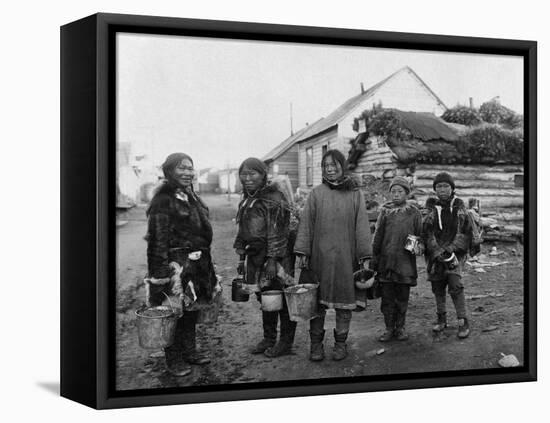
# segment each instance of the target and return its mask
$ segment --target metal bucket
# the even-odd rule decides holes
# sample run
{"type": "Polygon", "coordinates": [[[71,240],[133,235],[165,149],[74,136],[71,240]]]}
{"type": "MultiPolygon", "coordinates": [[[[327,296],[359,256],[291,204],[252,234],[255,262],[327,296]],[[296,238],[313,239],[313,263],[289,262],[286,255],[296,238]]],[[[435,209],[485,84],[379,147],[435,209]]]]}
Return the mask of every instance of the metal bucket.
{"type": "Polygon", "coordinates": [[[197,303],[194,307],[195,310],[198,310],[197,319],[197,323],[208,324],[216,323],[218,318],[220,308],[221,300],[221,295],[218,294],[212,301],[211,303],[197,303]]]}
{"type": "Polygon", "coordinates": [[[246,302],[249,300],[249,296],[248,292],[245,291],[242,286],[243,284],[243,279],[241,278],[235,278],[232,282],[232,291],[231,295],[232,301],[237,302],[246,302]]]}
{"type": "Polygon", "coordinates": [[[302,322],[310,320],[313,318],[317,317],[318,303],[317,297],[318,295],[318,284],[299,284],[285,289],[284,292],[288,308],[290,320],[297,322],[302,322]]]}
{"type": "Polygon", "coordinates": [[[279,290],[271,290],[269,291],[265,291],[261,292],[261,309],[264,311],[280,311],[283,307],[283,291],[279,290]]]}
{"type": "Polygon", "coordinates": [[[138,332],[139,344],[142,348],[149,349],[160,349],[172,345],[174,338],[176,323],[180,315],[176,314],[172,308],[165,306],[158,306],[154,307],[146,307],[136,310],[137,326],[138,332]]]}

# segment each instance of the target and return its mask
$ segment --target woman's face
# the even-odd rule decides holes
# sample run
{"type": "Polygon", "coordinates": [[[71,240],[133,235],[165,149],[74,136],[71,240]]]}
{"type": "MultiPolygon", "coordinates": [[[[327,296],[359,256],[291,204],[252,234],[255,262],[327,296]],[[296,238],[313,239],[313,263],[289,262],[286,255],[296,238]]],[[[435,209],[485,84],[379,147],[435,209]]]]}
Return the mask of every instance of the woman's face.
{"type": "Polygon", "coordinates": [[[172,172],[172,177],[180,186],[184,187],[188,187],[192,184],[194,176],[194,170],[193,163],[188,159],[183,159],[174,169],[172,172]]]}
{"type": "Polygon", "coordinates": [[[325,176],[329,181],[334,182],[340,179],[343,175],[343,171],[341,165],[331,156],[327,156],[324,161],[323,166],[323,171],[325,176]]]}
{"type": "Polygon", "coordinates": [[[244,166],[241,171],[240,176],[241,182],[245,189],[249,192],[254,192],[258,190],[262,185],[264,181],[264,174],[248,167],[244,166]]]}
{"type": "Polygon", "coordinates": [[[406,200],[407,196],[407,192],[406,191],[403,187],[398,185],[393,185],[390,191],[391,197],[394,203],[397,204],[403,204],[406,200]]]}

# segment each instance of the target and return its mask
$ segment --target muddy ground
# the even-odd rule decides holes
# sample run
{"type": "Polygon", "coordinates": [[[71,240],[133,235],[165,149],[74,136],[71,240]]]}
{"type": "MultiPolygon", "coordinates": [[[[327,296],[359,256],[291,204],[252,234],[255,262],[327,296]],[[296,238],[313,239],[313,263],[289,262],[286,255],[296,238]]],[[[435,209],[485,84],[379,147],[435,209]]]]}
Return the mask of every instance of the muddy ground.
{"type": "Polygon", "coordinates": [[[304,379],[315,379],[348,376],[391,374],[453,370],[496,368],[502,353],[515,355],[523,364],[523,247],[519,244],[484,244],[481,260],[504,264],[484,267],[478,272],[470,265],[464,279],[467,301],[472,323],[472,331],[469,338],[460,341],[456,336],[456,318],[450,297],[448,301],[449,327],[441,337],[434,338],[431,329],[435,314],[435,304],[426,275],[423,259],[419,260],[419,285],[412,289],[406,327],[411,339],[404,342],[394,341],[382,344],[377,339],[383,331],[383,319],[379,311],[380,300],[372,300],[365,311],[353,314],[348,345],[349,356],[344,360],[336,363],[329,358],[333,342],[334,312],[327,313],[325,347],[328,358],[318,364],[308,361],[309,344],[308,323],[299,323],[292,355],[273,359],[248,353],[249,349],[262,338],[260,305],[253,297],[246,303],[231,302],[231,281],[236,275],[236,257],[231,246],[237,229],[232,221],[238,199],[235,194],[231,200],[224,196],[204,196],[211,209],[211,218],[214,231],[213,255],[217,272],[222,278],[223,290],[223,302],[217,324],[211,325],[198,324],[198,343],[200,348],[211,353],[212,362],[204,367],[194,366],[192,374],[183,378],[175,378],[165,372],[163,352],[146,350],[139,348],[134,312],[144,300],[143,278],[146,273],[146,245],[143,239],[146,228],[145,207],[137,207],[118,217],[127,222],[117,229],[117,356],[116,390],[304,379]],[[491,248],[495,246],[499,255],[490,257],[491,248]],[[382,348],[384,352],[379,355],[375,353],[382,348]]]}

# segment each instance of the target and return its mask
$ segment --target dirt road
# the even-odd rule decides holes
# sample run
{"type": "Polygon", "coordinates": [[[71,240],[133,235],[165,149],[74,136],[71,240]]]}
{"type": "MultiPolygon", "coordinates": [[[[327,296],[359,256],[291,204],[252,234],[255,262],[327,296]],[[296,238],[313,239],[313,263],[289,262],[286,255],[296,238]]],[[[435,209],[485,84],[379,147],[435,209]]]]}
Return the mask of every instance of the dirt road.
{"type": "Polygon", "coordinates": [[[192,375],[182,378],[174,378],[165,372],[162,351],[150,351],[139,348],[134,319],[134,310],[142,303],[144,296],[143,278],[146,272],[145,242],[143,238],[146,227],[144,208],[136,208],[120,218],[129,222],[117,229],[117,390],[301,379],[315,379],[348,376],[391,374],[453,370],[495,368],[502,353],[513,354],[523,363],[523,248],[519,245],[496,245],[499,256],[488,256],[493,244],[483,246],[481,261],[504,264],[481,267],[482,271],[475,271],[471,265],[464,279],[468,306],[472,322],[472,332],[469,338],[460,341],[456,336],[456,320],[450,297],[448,301],[449,327],[441,338],[433,338],[431,328],[435,313],[435,304],[426,275],[423,260],[418,261],[420,265],[419,285],[411,290],[411,297],[407,320],[407,330],[411,338],[405,342],[395,341],[383,344],[377,341],[383,330],[383,319],[379,310],[380,300],[371,301],[365,311],[353,314],[348,344],[349,356],[341,362],[334,362],[329,358],[333,342],[334,313],[330,311],[327,316],[325,346],[327,357],[324,362],[314,363],[308,360],[309,345],[308,324],[298,323],[293,355],[273,359],[249,354],[249,350],[262,336],[259,303],[252,297],[248,303],[235,303],[231,301],[231,281],[235,276],[236,257],[231,246],[237,229],[233,221],[237,198],[228,201],[225,196],[204,197],[210,207],[214,234],[213,254],[217,273],[223,277],[223,305],[216,325],[198,325],[198,342],[201,349],[211,352],[211,364],[202,367],[194,366],[192,375]],[[375,354],[382,347],[385,353],[375,354]]]}

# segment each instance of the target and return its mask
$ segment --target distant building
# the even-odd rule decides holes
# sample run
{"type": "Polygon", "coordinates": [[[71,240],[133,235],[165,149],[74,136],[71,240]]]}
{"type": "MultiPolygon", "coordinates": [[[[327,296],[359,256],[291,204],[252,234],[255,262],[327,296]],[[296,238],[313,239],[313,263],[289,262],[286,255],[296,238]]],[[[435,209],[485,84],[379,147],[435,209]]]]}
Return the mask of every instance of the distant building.
{"type": "Polygon", "coordinates": [[[219,169],[211,167],[199,170],[197,179],[199,192],[204,193],[213,193],[219,190],[220,187],[219,182],[219,169]]]}
{"type": "Polygon", "coordinates": [[[299,185],[298,153],[299,149],[297,141],[300,137],[308,128],[308,126],[306,126],[288,138],[261,158],[268,167],[269,178],[273,178],[280,175],[284,176],[288,176],[290,182],[293,190],[295,190],[299,185]]]}
{"type": "Polygon", "coordinates": [[[218,171],[218,183],[221,193],[226,193],[228,192],[233,193],[237,193],[242,191],[242,186],[239,177],[237,168],[233,168],[231,169],[222,169],[218,171]]]}
{"type": "Polygon", "coordinates": [[[117,144],[116,165],[117,208],[128,208],[140,203],[147,203],[151,199],[153,190],[162,176],[162,173],[158,167],[154,165],[149,156],[141,154],[134,154],[132,144],[128,142],[120,142],[117,144]]]}

